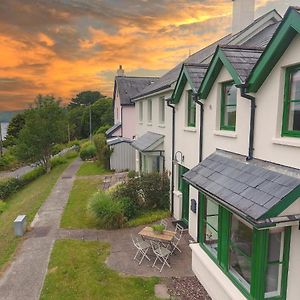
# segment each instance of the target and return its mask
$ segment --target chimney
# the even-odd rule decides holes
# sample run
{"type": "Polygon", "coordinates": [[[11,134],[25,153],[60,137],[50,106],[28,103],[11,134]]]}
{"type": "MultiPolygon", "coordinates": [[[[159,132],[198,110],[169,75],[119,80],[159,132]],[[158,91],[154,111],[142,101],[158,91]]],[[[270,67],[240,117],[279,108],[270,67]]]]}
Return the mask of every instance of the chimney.
{"type": "Polygon", "coordinates": [[[120,65],[118,70],[117,71],[117,76],[124,76],[125,71],[122,69],[122,65],[120,65]]]}
{"type": "Polygon", "coordinates": [[[255,4],[255,0],[231,0],[233,1],[233,5],[232,26],[232,34],[235,34],[242,30],[252,23],[254,20],[255,4]]]}

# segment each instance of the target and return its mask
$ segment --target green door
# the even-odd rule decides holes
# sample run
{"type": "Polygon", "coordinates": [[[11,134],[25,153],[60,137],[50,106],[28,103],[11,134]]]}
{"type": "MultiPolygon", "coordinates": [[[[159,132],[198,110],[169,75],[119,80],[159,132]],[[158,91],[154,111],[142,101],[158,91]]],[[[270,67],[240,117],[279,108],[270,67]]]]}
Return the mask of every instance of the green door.
{"type": "Polygon", "coordinates": [[[189,169],[186,168],[180,165],[179,168],[179,190],[181,191],[182,195],[182,221],[188,225],[189,215],[189,185],[182,177],[182,175],[186,173],[189,169]]]}

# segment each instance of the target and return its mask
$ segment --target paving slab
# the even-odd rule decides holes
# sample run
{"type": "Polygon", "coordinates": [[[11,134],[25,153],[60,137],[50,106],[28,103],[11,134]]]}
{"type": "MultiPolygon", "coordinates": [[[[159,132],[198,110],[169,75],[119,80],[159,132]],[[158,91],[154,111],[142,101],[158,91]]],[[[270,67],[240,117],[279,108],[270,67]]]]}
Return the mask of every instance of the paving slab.
{"type": "Polygon", "coordinates": [[[18,299],[27,300],[38,300],[40,295],[47,269],[50,256],[59,226],[62,213],[65,206],[68,200],[69,194],[72,188],[76,173],[82,161],[76,160],[65,170],[57,182],[49,196],[39,210],[32,224],[33,230],[27,234],[21,247],[13,262],[0,279],[0,300],[14,300],[18,299]],[[67,177],[71,178],[65,179],[67,177]]]}

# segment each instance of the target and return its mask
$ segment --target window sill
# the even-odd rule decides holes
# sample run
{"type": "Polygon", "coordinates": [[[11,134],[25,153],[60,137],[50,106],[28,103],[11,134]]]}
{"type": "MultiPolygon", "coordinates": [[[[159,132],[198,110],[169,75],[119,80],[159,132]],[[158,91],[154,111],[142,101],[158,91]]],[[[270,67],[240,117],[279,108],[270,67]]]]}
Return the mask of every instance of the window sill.
{"type": "Polygon", "coordinates": [[[184,127],[184,131],[195,132],[198,130],[194,127],[184,127]]]}
{"type": "Polygon", "coordinates": [[[152,126],[152,123],[147,123],[147,126],[152,126]]]}
{"type": "Polygon", "coordinates": [[[158,127],[165,128],[165,124],[159,124],[158,127]]]}
{"type": "Polygon", "coordinates": [[[214,130],[214,135],[218,136],[222,136],[232,138],[237,138],[237,133],[233,131],[219,130],[214,130]]]}
{"type": "Polygon", "coordinates": [[[283,145],[285,146],[300,147],[300,139],[298,138],[280,137],[282,138],[273,138],[272,141],[273,144],[283,145]]]}

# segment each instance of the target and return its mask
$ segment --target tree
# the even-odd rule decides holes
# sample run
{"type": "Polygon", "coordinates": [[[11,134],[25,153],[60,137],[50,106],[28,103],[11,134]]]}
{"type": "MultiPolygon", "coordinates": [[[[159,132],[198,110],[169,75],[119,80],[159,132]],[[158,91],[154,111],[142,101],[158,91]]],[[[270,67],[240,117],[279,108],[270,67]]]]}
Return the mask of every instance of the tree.
{"type": "Polygon", "coordinates": [[[98,100],[102,98],[105,98],[105,96],[100,93],[102,92],[94,91],[83,91],[76,95],[76,97],[71,99],[71,101],[69,105],[70,108],[79,107],[77,106],[83,105],[87,106],[92,104],[98,100]]]}
{"type": "Polygon", "coordinates": [[[8,126],[7,133],[7,135],[3,143],[4,147],[7,147],[12,146],[16,144],[16,140],[22,128],[24,127],[25,123],[25,112],[20,112],[22,113],[19,113],[12,118],[8,126]]]}
{"type": "Polygon", "coordinates": [[[25,124],[20,132],[16,142],[16,153],[19,158],[20,159],[25,162],[38,162],[42,165],[46,172],[49,172],[51,168],[50,162],[53,145],[65,142],[67,137],[67,124],[66,115],[63,109],[60,105],[60,101],[58,101],[52,96],[45,96],[39,95],[31,108],[26,111],[25,118],[25,124]]]}
{"type": "Polygon", "coordinates": [[[104,134],[98,134],[94,136],[94,142],[96,149],[96,154],[99,165],[103,166],[106,169],[110,169],[110,157],[112,153],[112,151],[108,145],[104,134]]]}

